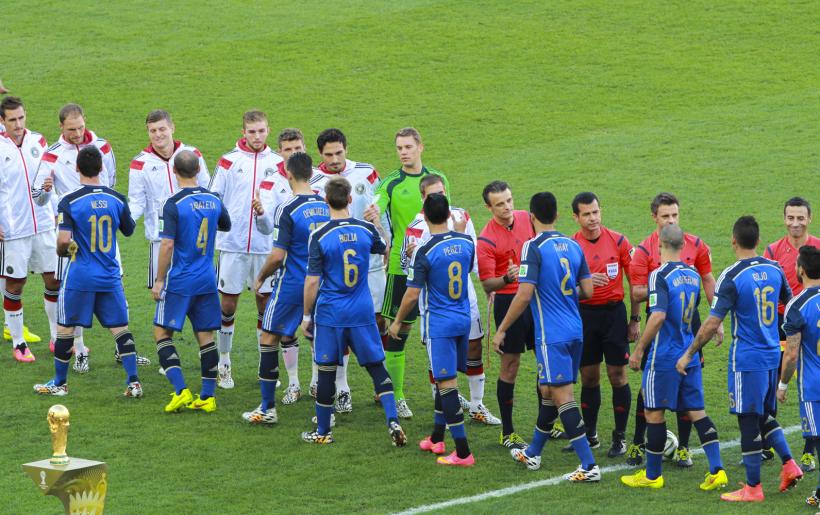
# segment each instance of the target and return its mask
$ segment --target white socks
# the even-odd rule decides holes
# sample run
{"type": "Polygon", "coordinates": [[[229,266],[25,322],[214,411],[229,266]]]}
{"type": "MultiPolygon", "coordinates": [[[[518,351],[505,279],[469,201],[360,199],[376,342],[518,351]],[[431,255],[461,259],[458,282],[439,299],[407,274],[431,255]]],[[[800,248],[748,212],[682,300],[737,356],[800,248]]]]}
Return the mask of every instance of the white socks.
{"type": "Polygon", "coordinates": [[[343,365],[337,366],[336,375],[336,391],[339,392],[345,391],[349,393],[350,389],[347,379],[347,373],[349,358],[349,353],[343,357],[343,365]]]}

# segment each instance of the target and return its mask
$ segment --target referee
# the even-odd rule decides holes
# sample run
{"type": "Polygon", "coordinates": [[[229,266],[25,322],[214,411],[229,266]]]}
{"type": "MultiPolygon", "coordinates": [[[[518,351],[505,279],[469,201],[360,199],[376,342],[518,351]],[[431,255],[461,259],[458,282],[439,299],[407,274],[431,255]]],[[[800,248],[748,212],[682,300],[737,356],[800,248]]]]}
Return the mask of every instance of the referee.
{"type": "MultiPolygon", "coordinates": [[[[535,236],[527,211],[514,210],[512,192],[505,181],[493,181],[485,187],[482,194],[486,206],[493,216],[479,234],[477,247],[479,275],[483,288],[488,295],[495,293],[494,317],[497,328],[502,322],[518,289],[518,274],[523,244],[535,236]]],[[[501,363],[497,385],[497,396],[502,424],[502,431],[499,442],[503,447],[524,449],[528,444],[515,432],[512,417],[515,383],[520,363],[521,354],[534,347],[533,319],[530,310],[526,310],[507,330],[504,342],[496,351],[501,353],[501,363]]]]}
{"type": "MultiPolygon", "coordinates": [[[[612,403],[615,425],[608,457],[617,457],[626,453],[626,428],[631,407],[631,392],[626,373],[629,359],[629,342],[637,340],[640,328],[640,303],[630,302],[631,316],[628,322],[624,302],[624,276],[629,280],[630,252],[632,248],[628,240],[624,235],[604,227],[601,222],[601,210],[597,196],[591,192],[581,192],[572,201],[573,217],[581,229],[572,237],[582,249],[591,273],[594,290],[592,298],[580,300],[580,313],[583,323],[583,351],[580,364],[581,382],[581,407],[590,448],[598,448],[600,444],[596,429],[601,400],[600,379],[600,363],[605,360],[607,373],[612,389],[612,403]]],[[[570,446],[565,451],[572,452],[574,447],[570,446]]]]}

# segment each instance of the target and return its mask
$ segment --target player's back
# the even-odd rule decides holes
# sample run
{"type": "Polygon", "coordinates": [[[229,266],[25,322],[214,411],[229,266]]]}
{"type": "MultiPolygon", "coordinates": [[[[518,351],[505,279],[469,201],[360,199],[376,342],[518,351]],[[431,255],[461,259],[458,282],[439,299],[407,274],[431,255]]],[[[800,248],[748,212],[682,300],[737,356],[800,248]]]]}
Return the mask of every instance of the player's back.
{"type": "Polygon", "coordinates": [[[168,199],[164,205],[160,233],[161,237],[174,237],[174,247],[172,263],[169,271],[165,289],[172,292],[191,296],[216,292],[216,277],[213,261],[216,233],[218,229],[224,231],[230,229],[230,220],[219,197],[202,187],[182,189],[168,199]]]}
{"type": "Polygon", "coordinates": [[[519,282],[535,284],[535,292],[530,304],[535,322],[536,340],[540,343],[555,343],[575,341],[583,339],[582,324],[578,307],[578,295],[576,287],[579,280],[589,277],[589,271],[581,248],[574,240],[558,232],[548,231],[540,234],[525,243],[522,249],[522,259],[519,271],[519,282]]]}
{"type": "Polygon", "coordinates": [[[408,277],[408,286],[414,286],[423,288],[420,299],[419,308],[424,320],[422,329],[428,337],[460,336],[469,333],[470,323],[470,313],[467,284],[470,280],[469,275],[474,266],[475,246],[472,238],[465,234],[450,231],[442,234],[433,234],[415,253],[408,277]]]}
{"type": "Polygon", "coordinates": [[[813,286],[805,289],[797,295],[786,305],[784,329],[788,335],[796,332],[792,329],[801,328],[801,344],[799,351],[797,369],[798,388],[801,401],[820,401],[820,354],[817,349],[820,344],[820,286],[813,286]]]}
{"type": "Polygon", "coordinates": [[[133,233],[135,223],[131,217],[125,197],[112,189],[102,186],[83,186],[62,198],[58,208],[58,221],[60,229],[71,231],[73,240],[77,243],[77,249],[65,274],[64,281],[66,288],[87,291],[111,291],[121,286],[120,266],[116,258],[117,250],[116,232],[119,228],[124,235],[129,236],[133,233]]]}
{"type": "Polygon", "coordinates": [[[322,277],[316,305],[316,322],[321,325],[336,327],[352,327],[368,325],[374,323],[374,308],[367,281],[371,254],[383,254],[387,246],[372,224],[353,218],[332,220],[324,225],[310,236],[310,259],[307,274],[322,277]]]}
{"type": "MultiPolygon", "coordinates": [[[[677,361],[691,344],[694,336],[692,332],[692,320],[698,304],[701,281],[698,271],[682,262],[666,262],[649,275],[649,297],[648,302],[650,313],[662,311],[666,314],[665,320],[654,341],[649,356],[650,368],[663,369],[674,369],[677,361]]],[[[700,366],[696,362],[691,366],[700,366]]]]}

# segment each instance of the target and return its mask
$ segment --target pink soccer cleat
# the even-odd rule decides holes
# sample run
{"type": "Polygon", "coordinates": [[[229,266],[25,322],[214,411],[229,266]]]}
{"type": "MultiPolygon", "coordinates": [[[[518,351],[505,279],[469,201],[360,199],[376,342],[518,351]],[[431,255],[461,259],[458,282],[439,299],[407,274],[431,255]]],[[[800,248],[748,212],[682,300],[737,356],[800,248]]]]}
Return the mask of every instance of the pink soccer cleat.
{"type": "Polygon", "coordinates": [[[426,437],[426,438],[419,442],[419,447],[422,451],[426,451],[438,455],[445,454],[445,443],[444,441],[433,443],[430,436],[426,437]]]}
{"type": "Polygon", "coordinates": [[[437,458],[437,463],[441,465],[455,466],[468,467],[474,466],[475,459],[472,453],[465,458],[459,458],[455,451],[450,454],[446,456],[441,456],[437,458]]]}
{"type": "Polygon", "coordinates": [[[13,352],[14,359],[19,362],[29,363],[37,360],[28,347],[27,346],[24,351],[21,351],[20,348],[15,348],[13,352]]]}

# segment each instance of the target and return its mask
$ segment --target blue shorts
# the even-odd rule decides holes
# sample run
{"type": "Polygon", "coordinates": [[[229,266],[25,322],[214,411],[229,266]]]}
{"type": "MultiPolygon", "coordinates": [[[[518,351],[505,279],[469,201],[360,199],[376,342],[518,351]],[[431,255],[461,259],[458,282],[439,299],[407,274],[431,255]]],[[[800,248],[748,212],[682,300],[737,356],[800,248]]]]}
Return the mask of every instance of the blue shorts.
{"type": "Polygon", "coordinates": [[[433,377],[436,381],[441,381],[455,378],[458,372],[466,372],[467,362],[467,353],[469,338],[469,334],[465,334],[460,336],[429,338],[426,344],[426,348],[433,377]]]}
{"type": "Polygon", "coordinates": [[[95,315],[102,326],[108,328],[128,326],[128,309],[126,299],[121,287],[114,291],[92,292],[69,289],[60,289],[58,300],[58,324],[65,327],[73,327],[80,326],[86,328],[92,328],[92,315],[95,315]]]}
{"type": "Polygon", "coordinates": [[[681,412],[703,410],[705,406],[702,381],[702,368],[698,362],[686,369],[687,376],[679,374],[676,369],[666,370],[648,369],[643,372],[642,383],[645,407],[649,409],[663,409],[681,412]]]}
{"type": "Polygon", "coordinates": [[[275,300],[273,294],[268,300],[263,317],[262,324],[262,329],[266,332],[283,336],[294,336],[302,321],[303,315],[303,304],[290,304],[275,300]]]}
{"type": "Polygon", "coordinates": [[[583,350],[583,343],[580,339],[575,341],[548,344],[537,342],[535,346],[537,363],[539,384],[554,386],[560,386],[576,382],[583,350]]]}
{"type": "Polygon", "coordinates": [[[774,414],[776,409],[776,391],[778,380],[778,369],[737,372],[728,371],[728,387],[730,414],[756,414],[761,416],[768,413],[774,414]]]}
{"type": "Polygon", "coordinates": [[[807,401],[799,403],[802,429],[804,438],[815,437],[820,437],[820,432],[818,432],[818,427],[820,427],[820,401],[807,401]]]}
{"type": "Polygon", "coordinates": [[[378,328],[374,321],[372,325],[352,327],[337,327],[314,325],[314,361],[319,365],[339,364],[343,363],[343,359],[346,349],[350,348],[355,354],[360,365],[367,366],[383,362],[385,357],[378,328]]]}
{"type": "Polygon", "coordinates": [[[203,332],[219,330],[221,326],[221,306],[218,293],[216,292],[201,295],[189,296],[171,292],[165,292],[163,300],[157,302],[154,321],[154,325],[176,331],[182,330],[187,315],[195,332],[203,332]]]}

